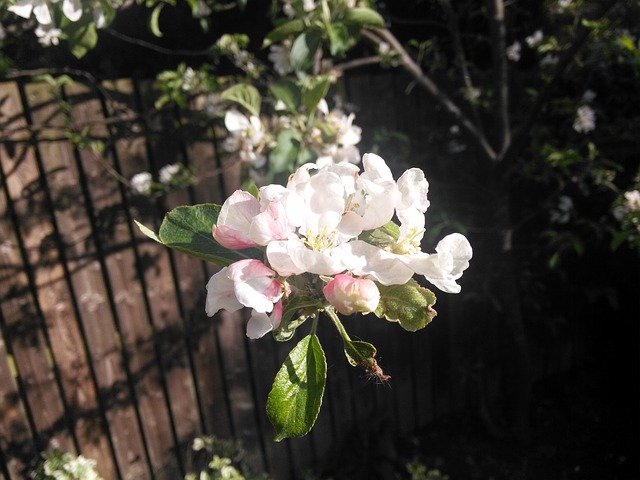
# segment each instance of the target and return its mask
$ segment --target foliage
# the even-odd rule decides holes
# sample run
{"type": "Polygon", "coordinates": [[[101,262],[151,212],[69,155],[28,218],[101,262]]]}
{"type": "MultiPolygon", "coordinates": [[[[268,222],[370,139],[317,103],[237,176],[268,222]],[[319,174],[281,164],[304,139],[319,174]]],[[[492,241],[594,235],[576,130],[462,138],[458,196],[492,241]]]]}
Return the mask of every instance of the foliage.
{"type": "Polygon", "coordinates": [[[76,456],[70,453],[56,449],[42,454],[43,461],[41,462],[31,476],[35,480],[102,480],[95,470],[96,460],[88,459],[80,455],[76,456]]]}
{"type": "Polygon", "coordinates": [[[185,476],[185,480],[270,480],[267,474],[254,472],[247,463],[245,457],[245,452],[240,443],[219,439],[213,436],[196,437],[192,443],[194,455],[193,465],[185,476]]]}

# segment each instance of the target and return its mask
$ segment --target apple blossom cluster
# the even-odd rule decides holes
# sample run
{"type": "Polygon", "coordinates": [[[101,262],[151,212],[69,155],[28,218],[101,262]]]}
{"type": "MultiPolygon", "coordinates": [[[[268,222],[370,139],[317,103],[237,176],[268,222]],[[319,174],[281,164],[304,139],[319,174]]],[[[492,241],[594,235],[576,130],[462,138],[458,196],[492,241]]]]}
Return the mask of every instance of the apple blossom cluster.
{"type": "Polygon", "coordinates": [[[450,234],[440,241],[432,254],[421,252],[421,241],[425,232],[425,213],[430,203],[427,197],[429,185],[422,170],[415,168],[407,169],[396,182],[384,159],[368,152],[362,158],[363,171],[347,161],[321,165],[314,163],[302,165],[290,177],[286,186],[268,185],[260,188],[257,197],[246,191],[236,190],[223,204],[212,230],[213,238],[223,247],[234,250],[256,248],[264,250],[263,260],[251,258],[236,261],[212,276],[207,285],[206,314],[211,316],[220,310],[236,311],[246,306],[253,310],[246,329],[249,338],[258,338],[279,326],[285,303],[298,294],[317,297],[322,305],[331,305],[342,314],[375,312],[381,297],[378,286],[404,285],[417,273],[444,292],[457,293],[461,288],[456,282],[468,266],[472,255],[471,245],[462,234],[450,234]],[[392,232],[381,236],[374,235],[382,231],[392,232]],[[395,217],[400,225],[390,223],[395,217]]]}
{"type": "Polygon", "coordinates": [[[223,147],[228,153],[235,154],[238,159],[256,169],[260,169],[266,165],[270,152],[276,147],[279,133],[287,129],[296,137],[301,139],[301,143],[311,149],[317,158],[316,163],[323,165],[343,161],[358,163],[360,159],[360,153],[356,145],[361,141],[361,128],[353,124],[355,117],[353,113],[347,114],[340,108],[329,109],[327,102],[323,99],[319,102],[314,116],[310,119],[303,115],[295,115],[283,112],[283,106],[276,103],[273,116],[261,118],[255,115],[245,115],[235,108],[227,111],[224,122],[229,134],[223,142],[223,147]]]}
{"type": "MultiPolygon", "coordinates": [[[[83,15],[84,6],[82,0],[64,0],[61,2],[58,0],[18,0],[7,8],[8,10],[20,17],[27,19],[34,17],[38,24],[34,32],[38,39],[39,43],[45,46],[58,45],[59,41],[63,36],[63,32],[55,22],[56,18],[56,11],[60,9],[64,17],[71,22],[78,22],[83,15]]],[[[93,1],[86,7],[91,12],[96,28],[101,28],[105,27],[107,22],[104,8],[102,2],[98,1],[93,1]]]]}
{"type": "Polygon", "coordinates": [[[164,165],[158,172],[159,183],[154,181],[151,173],[146,171],[140,172],[134,175],[129,181],[131,188],[137,193],[143,195],[149,195],[156,192],[169,190],[174,187],[184,186],[192,182],[192,174],[189,169],[180,163],[164,165]]]}

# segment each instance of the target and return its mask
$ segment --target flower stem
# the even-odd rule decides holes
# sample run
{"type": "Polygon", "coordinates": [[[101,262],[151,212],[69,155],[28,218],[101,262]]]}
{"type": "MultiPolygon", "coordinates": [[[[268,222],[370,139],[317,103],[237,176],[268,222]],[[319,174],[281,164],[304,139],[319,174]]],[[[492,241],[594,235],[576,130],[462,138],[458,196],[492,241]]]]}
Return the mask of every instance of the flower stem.
{"type": "Polygon", "coordinates": [[[347,332],[340,320],[334,308],[330,307],[326,307],[324,311],[330,319],[331,319],[342,338],[346,343],[351,341],[350,337],[347,332]]]}

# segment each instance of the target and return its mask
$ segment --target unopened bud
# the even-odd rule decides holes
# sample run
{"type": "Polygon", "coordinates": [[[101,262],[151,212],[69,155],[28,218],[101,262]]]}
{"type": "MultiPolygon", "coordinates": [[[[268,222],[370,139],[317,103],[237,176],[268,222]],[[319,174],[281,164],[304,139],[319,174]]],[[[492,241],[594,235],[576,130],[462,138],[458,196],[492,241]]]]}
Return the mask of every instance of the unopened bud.
{"type": "Polygon", "coordinates": [[[374,311],[377,307],[380,299],[380,294],[376,285],[372,280],[352,277],[346,274],[338,274],[323,288],[323,292],[326,298],[336,309],[340,314],[349,315],[356,312],[367,313],[374,311]]]}

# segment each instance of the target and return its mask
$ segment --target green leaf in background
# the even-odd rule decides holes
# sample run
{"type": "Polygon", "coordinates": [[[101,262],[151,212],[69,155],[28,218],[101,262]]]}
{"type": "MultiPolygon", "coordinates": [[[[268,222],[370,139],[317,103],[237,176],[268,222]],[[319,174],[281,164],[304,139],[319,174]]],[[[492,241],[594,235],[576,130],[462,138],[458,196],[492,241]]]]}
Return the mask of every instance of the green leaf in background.
{"type": "Polygon", "coordinates": [[[149,25],[152,32],[154,36],[158,37],[162,37],[163,35],[159,27],[159,17],[162,10],[165,4],[160,2],[153,10],[150,19],[149,25]]]}
{"type": "Polygon", "coordinates": [[[220,96],[224,100],[231,101],[240,104],[245,108],[253,115],[260,116],[261,97],[258,91],[254,86],[247,84],[237,84],[223,91],[220,96]]]}
{"type": "Polygon", "coordinates": [[[317,153],[311,148],[305,147],[306,148],[301,148],[298,154],[296,161],[297,166],[305,164],[314,162],[318,157],[317,153]]]}
{"type": "Polygon", "coordinates": [[[87,52],[95,47],[97,43],[98,37],[94,22],[84,18],[76,22],[62,23],[64,33],[67,35],[67,41],[73,55],[77,58],[83,57],[87,52]]]}
{"type": "Polygon", "coordinates": [[[322,42],[322,35],[320,31],[316,29],[313,29],[300,34],[293,43],[290,54],[290,62],[292,67],[296,70],[303,71],[307,71],[311,69],[314,63],[314,58],[316,53],[322,42]]]}
{"type": "Polygon", "coordinates": [[[377,12],[374,9],[364,8],[353,8],[346,11],[344,19],[347,22],[353,23],[359,26],[364,27],[383,28],[385,24],[384,18],[377,12]]]}
{"type": "Polygon", "coordinates": [[[275,147],[269,155],[269,163],[270,171],[275,174],[292,170],[295,164],[300,148],[300,143],[297,132],[290,130],[282,130],[277,137],[277,143],[275,147]]]}
{"type": "Polygon", "coordinates": [[[326,371],[327,367],[324,353],[316,335],[310,334],[302,339],[289,354],[275,377],[272,389],[269,394],[266,407],[268,416],[276,431],[275,441],[280,441],[286,438],[304,436],[311,430],[317,418],[321,405],[326,379],[326,371]]]}
{"type": "Polygon", "coordinates": [[[308,77],[303,93],[303,100],[307,113],[312,114],[320,101],[326,96],[330,85],[330,81],[328,76],[319,76],[315,77],[308,77]]]}
{"type": "Polygon", "coordinates": [[[363,232],[358,238],[372,245],[383,248],[393,244],[398,240],[400,233],[399,227],[393,222],[391,221],[386,224],[376,229],[363,232]]]}
{"type": "Polygon", "coordinates": [[[276,99],[281,101],[284,103],[288,110],[296,112],[301,103],[301,92],[299,87],[292,81],[286,79],[282,79],[269,85],[269,88],[276,99]]]}
{"type": "Polygon", "coordinates": [[[263,48],[286,39],[294,35],[297,35],[304,31],[305,27],[303,20],[299,19],[294,19],[280,24],[270,32],[268,33],[263,42],[263,48]]]}
{"type": "Polygon", "coordinates": [[[375,315],[393,322],[398,322],[405,330],[413,332],[423,328],[436,316],[437,312],[432,308],[436,301],[436,297],[429,289],[422,287],[414,280],[410,280],[405,285],[394,285],[386,286],[378,284],[381,298],[378,307],[375,311],[375,315]]]}
{"type": "Polygon", "coordinates": [[[327,32],[329,40],[330,53],[334,56],[342,57],[351,46],[353,46],[355,39],[352,39],[348,30],[344,24],[336,23],[327,25],[327,32]]]}
{"type": "Polygon", "coordinates": [[[151,230],[140,223],[136,222],[141,231],[150,238],[161,243],[166,246],[221,266],[226,266],[236,261],[251,258],[263,258],[263,253],[256,249],[230,250],[217,243],[213,238],[211,230],[213,225],[217,220],[221,206],[213,204],[201,204],[199,205],[177,207],[166,214],[157,235],[151,230]]]}

